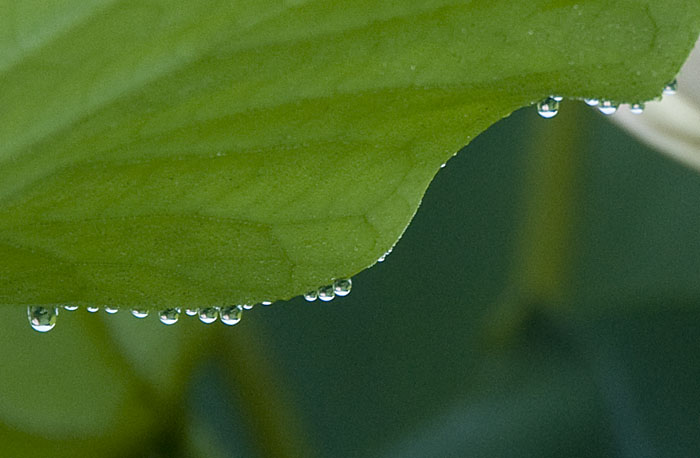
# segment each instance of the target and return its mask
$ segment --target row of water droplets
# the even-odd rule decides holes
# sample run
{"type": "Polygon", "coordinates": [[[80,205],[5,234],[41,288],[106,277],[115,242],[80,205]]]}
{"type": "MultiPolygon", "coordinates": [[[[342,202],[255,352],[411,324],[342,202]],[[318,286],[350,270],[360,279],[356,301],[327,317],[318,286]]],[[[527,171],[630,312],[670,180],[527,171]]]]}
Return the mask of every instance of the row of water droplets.
{"type": "Polygon", "coordinates": [[[309,302],[313,302],[317,300],[328,302],[332,300],[337,296],[342,297],[347,296],[350,292],[352,287],[352,283],[351,279],[338,279],[331,285],[327,285],[308,292],[303,295],[304,299],[309,302]]]}
{"type": "MultiPolygon", "coordinates": [[[[564,98],[560,96],[549,96],[537,104],[537,110],[539,115],[547,119],[552,118],[558,114],[560,103],[564,98]]],[[[583,99],[586,104],[593,107],[597,107],[599,111],[605,115],[611,115],[617,112],[619,105],[609,100],[587,99],[583,99]]],[[[663,88],[663,95],[673,95],[677,93],[678,81],[674,80],[663,88]]],[[[635,103],[630,105],[630,112],[634,114],[642,114],[644,111],[644,103],[635,103]]]]}
{"type": "MultiPolygon", "coordinates": [[[[240,322],[244,311],[253,309],[254,304],[239,305],[222,307],[184,308],[184,315],[192,317],[198,317],[200,321],[206,324],[211,324],[219,320],[225,325],[232,326],[240,322]]],[[[59,307],[28,306],[27,311],[29,323],[33,329],[39,332],[47,332],[52,330],[56,325],[59,307]]],[[[308,301],[313,301],[317,299],[328,302],[337,296],[345,296],[349,294],[352,287],[352,281],[348,279],[338,279],[331,285],[321,287],[317,290],[306,293],[303,297],[308,301]]],[[[166,325],[172,325],[178,322],[183,310],[179,307],[160,310],[157,314],[160,322],[166,325]]],[[[145,308],[133,308],[130,313],[135,317],[141,319],[149,317],[149,310],[145,308]]],[[[76,311],[80,307],[76,305],[65,305],[59,308],[68,311],[76,311]]],[[[104,307],[106,314],[116,314],[121,309],[113,307],[104,307]]],[[[101,310],[98,306],[89,306],[85,309],[90,313],[95,313],[101,310]]],[[[266,306],[272,305],[271,301],[262,301],[259,305],[266,306]]]]}

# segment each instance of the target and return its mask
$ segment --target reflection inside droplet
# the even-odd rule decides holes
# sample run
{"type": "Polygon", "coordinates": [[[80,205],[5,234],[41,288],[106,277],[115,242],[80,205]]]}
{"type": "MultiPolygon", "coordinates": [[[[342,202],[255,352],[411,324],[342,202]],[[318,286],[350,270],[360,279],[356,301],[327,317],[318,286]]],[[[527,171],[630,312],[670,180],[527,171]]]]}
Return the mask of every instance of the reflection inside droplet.
{"type": "Polygon", "coordinates": [[[538,113],[541,117],[549,119],[557,115],[559,110],[559,101],[558,101],[552,97],[549,97],[542,101],[537,104],[537,109],[538,113]]]}
{"type": "Polygon", "coordinates": [[[52,330],[56,324],[58,312],[58,308],[56,307],[28,306],[27,311],[28,319],[32,328],[39,332],[47,332],[52,330]]]}
{"type": "Polygon", "coordinates": [[[206,308],[201,308],[199,311],[199,318],[202,323],[209,324],[214,323],[218,318],[219,314],[219,310],[215,307],[208,307],[206,308]]]}
{"type": "Polygon", "coordinates": [[[135,308],[131,310],[131,313],[134,317],[139,318],[144,318],[148,317],[149,313],[148,309],[135,308]]]}
{"type": "Polygon", "coordinates": [[[318,298],[323,301],[326,302],[333,300],[335,297],[335,293],[333,285],[329,285],[319,288],[318,293],[318,298]]]}
{"type": "Polygon", "coordinates": [[[171,325],[175,324],[179,320],[180,310],[179,308],[169,308],[159,312],[159,319],[163,324],[167,325],[171,325]]]}
{"type": "Polygon", "coordinates": [[[605,115],[611,115],[615,113],[617,111],[618,105],[608,100],[603,100],[605,101],[601,101],[598,110],[605,115]]]}
{"type": "Polygon", "coordinates": [[[235,325],[239,323],[242,317],[243,309],[241,306],[230,306],[228,307],[221,308],[220,312],[221,322],[225,324],[230,326],[235,325]]]}
{"type": "Polygon", "coordinates": [[[334,282],[334,291],[336,295],[341,297],[346,296],[350,293],[352,287],[352,283],[351,279],[339,279],[334,282]]]}

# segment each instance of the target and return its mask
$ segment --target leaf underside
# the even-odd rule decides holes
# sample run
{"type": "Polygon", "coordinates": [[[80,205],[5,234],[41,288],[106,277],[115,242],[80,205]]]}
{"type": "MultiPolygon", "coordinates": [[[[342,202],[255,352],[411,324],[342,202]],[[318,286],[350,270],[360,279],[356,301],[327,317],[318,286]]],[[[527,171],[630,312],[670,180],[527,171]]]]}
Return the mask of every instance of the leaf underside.
{"type": "Polygon", "coordinates": [[[207,306],[286,299],[369,267],[398,240],[418,208],[422,196],[441,164],[494,122],[549,95],[598,98],[631,103],[655,98],[679,69],[700,31],[700,3],[691,0],[604,1],[600,0],[337,2],[247,1],[151,2],[62,0],[42,9],[30,2],[1,1],[0,34],[0,304],[108,304],[118,306],[207,306]]]}

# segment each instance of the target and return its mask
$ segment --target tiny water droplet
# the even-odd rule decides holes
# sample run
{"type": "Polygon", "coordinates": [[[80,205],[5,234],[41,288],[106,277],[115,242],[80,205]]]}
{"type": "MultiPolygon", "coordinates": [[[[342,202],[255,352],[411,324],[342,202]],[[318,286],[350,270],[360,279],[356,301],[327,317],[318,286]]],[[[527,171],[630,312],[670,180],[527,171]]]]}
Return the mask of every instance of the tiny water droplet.
{"type": "Polygon", "coordinates": [[[384,262],[388,256],[392,253],[393,249],[393,247],[391,247],[376,261],[379,262],[384,262]]]}
{"type": "Polygon", "coordinates": [[[304,294],[304,299],[309,302],[313,302],[317,300],[318,298],[318,291],[316,290],[312,291],[310,291],[304,294]]]}
{"type": "Polygon", "coordinates": [[[180,312],[180,308],[168,308],[170,309],[165,309],[159,312],[159,319],[163,324],[168,325],[172,325],[178,322],[180,312]]]}
{"type": "Polygon", "coordinates": [[[562,102],[563,100],[563,96],[560,96],[552,95],[551,98],[556,101],[558,102],[562,102]]]}
{"type": "Polygon", "coordinates": [[[600,103],[598,99],[584,99],[584,102],[589,106],[596,106],[600,103]]]}
{"type": "Polygon", "coordinates": [[[675,79],[669,83],[664,87],[663,92],[664,95],[675,95],[677,92],[678,88],[678,84],[676,79],[675,79]]]}
{"type": "Polygon", "coordinates": [[[542,117],[547,119],[552,118],[558,114],[559,108],[559,102],[551,97],[549,97],[542,101],[537,104],[537,108],[538,114],[542,117]]]}
{"type": "Polygon", "coordinates": [[[131,310],[131,314],[135,317],[140,319],[148,317],[149,313],[149,311],[150,310],[146,309],[135,308],[131,310]]]}
{"type": "Polygon", "coordinates": [[[271,301],[262,301],[261,304],[263,306],[268,306],[272,305],[273,302],[271,301]]]}
{"type": "Polygon", "coordinates": [[[630,112],[634,114],[641,114],[644,112],[644,108],[645,108],[643,103],[636,103],[630,106],[630,112]]]}
{"type": "Polygon", "coordinates": [[[79,306],[75,305],[63,305],[63,309],[67,311],[74,311],[78,310],[79,306]]]}
{"type": "Polygon", "coordinates": [[[50,331],[55,327],[57,319],[58,311],[58,307],[49,307],[47,308],[39,306],[28,306],[27,311],[28,319],[30,324],[33,329],[39,332],[46,332],[50,331]]]}
{"type": "Polygon", "coordinates": [[[441,168],[445,168],[446,167],[446,163],[442,163],[440,167],[441,168]]]}
{"type": "Polygon", "coordinates": [[[252,310],[254,308],[254,304],[243,304],[242,307],[245,310],[252,310]]]}
{"type": "Polygon", "coordinates": [[[351,279],[339,279],[334,282],[333,288],[334,286],[334,291],[336,295],[342,297],[347,296],[350,292],[352,287],[352,283],[351,279]]]}
{"type": "Polygon", "coordinates": [[[105,312],[109,314],[116,314],[119,310],[118,308],[114,307],[105,307],[105,312]]]}
{"type": "Polygon", "coordinates": [[[100,309],[99,307],[95,306],[88,306],[86,309],[87,311],[91,313],[95,313],[99,311],[100,309]]]}
{"type": "Polygon", "coordinates": [[[328,285],[320,288],[319,287],[318,294],[318,298],[322,301],[327,302],[333,300],[335,297],[335,293],[334,286],[332,285],[328,285]]]}
{"type": "Polygon", "coordinates": [[[242,317],[243,309],[241,306],[234,306],[230,307],[225,307],[220,310],[221,318],[221,322],[227,325],[231,326],[235,325],[239,323],[242,317]]]}
{"type": "Polygon", "coordinates": [[[198,309],[194,308],[189,308],[185,309],[185,314],[188,316],[197,316],[198,314],[198,309]]]}
{"type": "Polygon", "coordinates": [[[219,310],[214,307],[209,307],[205,308],[201,308],[199,311],[199,317],[200,321],[206,324],[210,324],[215,322],[218,318],[219,314],[219,310]]]}
{"type": "Polygon", "coordinates": [[[608,100],[603,100],[602,102],[601,100],[599,107],[598,106],[599,111],[605,115],[610,115],[614,114],[617,110],[618,109],[618,105],[608,100]]]}

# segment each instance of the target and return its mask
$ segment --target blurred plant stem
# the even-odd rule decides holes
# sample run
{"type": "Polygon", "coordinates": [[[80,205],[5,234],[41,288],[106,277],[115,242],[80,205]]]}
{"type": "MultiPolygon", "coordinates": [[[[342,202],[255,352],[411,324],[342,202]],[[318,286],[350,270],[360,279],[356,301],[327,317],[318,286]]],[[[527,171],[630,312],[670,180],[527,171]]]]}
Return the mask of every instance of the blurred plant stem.
{"type": "Polygon", "coordinates": [[[271,348],[267,348],[260,343],[267,341],[263,336],[265,330],[255,324],[255,320],[251,319],[231,330],[227,329],[220,333],[217,344],[219,361],[232,397],[236,398],[242,411],[241,417],[245,419],[251,443],[256,449],[258,457],[269,458],[315,457],[316,453],[308,442],[309,435],[304,431],[302,416],[294,411],[294,403],[290,401],[286,375],[275,372],[275,365],[270,357],[271,348]]]}
{"type": "Polygon", "coordinates": [[[538,119],[534,121],[532,140],[529,148],[523,187],[520,223],[510,277],[508,284],[487,318],[485,329],[487,339],[498,342],[509,341],[532,313],[540,308],[563,306],[569,281],[570,268],[574,247],[572,233],[575,226],[575,212],[580,172],[581,133],[586,130],[581,124],[585,122],[580,102],[564,105],[564,109],[553,121],[538,119]]]}
{"type": "Polygon", "coordinates": [[[195,419],[192,419],[188,422],[183,441],[184,451],[183,456],[189,458],[231,458],[231,454],[226,451],[221,443],[212,434],[210,429],[204,426],[195,419]]]}

